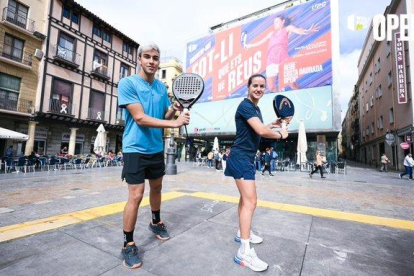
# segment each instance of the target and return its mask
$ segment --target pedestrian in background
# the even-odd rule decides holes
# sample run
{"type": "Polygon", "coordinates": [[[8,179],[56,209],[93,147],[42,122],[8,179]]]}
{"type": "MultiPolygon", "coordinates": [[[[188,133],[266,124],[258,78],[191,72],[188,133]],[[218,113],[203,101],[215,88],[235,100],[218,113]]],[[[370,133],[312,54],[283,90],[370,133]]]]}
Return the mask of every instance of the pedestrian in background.
{"type": "Polygon", "coordinates": [[[259,145],[261,137],[272,139],[285,139],[288,135],[286,128],[279,132],[274,132],[271,128],[281,127],[280,120],[273,122],[267,126],[263,124],[261,112],[258,103],[265,93],[266,87],[266,80],[263,75],[255,74],[250,77],[247,84],[248,96],[238,106],[235,117],[236,135],[227,163],[225,175],[234,178],[240,194],[238,210],[239,222],[240,228],[234,240],[242,243],[233,260],[238,264],[248,267],[254,271],[265,271],[268,267],[267,263],[258,258],[254,249],[250,247],[250,243],[261,243],[263,239],[254,234],[251,230],[252,219],[257,203],[257,196],[255,180],[255,154],[259,145]]]}
{"type": "Polygon", "coordinates": [[[383,153],[381,157],[381,170],[379,171],[383,172],[383,171],[387,172],[387,166],[390,161],[387,157],[385,153],[383,153]]]}
{"type": "Polygon", "coordinates": [[[222,170],[225,171],[228,157],[230,152],[230,148],[227,148],[225,151],[224,155],[223,153],[222,162],[222,170]]]}
{"type": "Polygon", "coordinates": [[[323,170],[322,166],[323,162],[323,158],[320,153],[320,151],[317,151],[316,153],[316,157],[315,168],[309,175],[312,179],[312,175],[319,170],[321,175],[321,178],[327,178],[323,176],[323,170]]]}
{"type": "Polygon", "coordinates": [[[262,170],[262,174],[264,177],[264,173],[266,170],[269,171],[269,175],[272,176],[274,175],[271,172],[271,160],[270,149],[268,148],[266,148],[266,150],[264,154],[264,169],[262,170]]]}
{"type": "Polygon", "coordinates": [[[409,176],[409,180],[412,180],[412,168],[414,165],[414,161],[410,152],[409,155],[408,153],[404,159],[404,162],[405,172],[401,174],[399,174],[399,177],[402,178],[403,176],[408,174],[409,176]]]}

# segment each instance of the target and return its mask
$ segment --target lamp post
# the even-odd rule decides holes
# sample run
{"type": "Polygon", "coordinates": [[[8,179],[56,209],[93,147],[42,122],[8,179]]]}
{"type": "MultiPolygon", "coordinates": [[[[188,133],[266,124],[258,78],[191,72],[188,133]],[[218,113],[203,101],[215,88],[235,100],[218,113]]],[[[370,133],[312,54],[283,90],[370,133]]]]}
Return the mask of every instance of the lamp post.
{"type": "Polygon", "coordinates": [[[169,146],[167,150],[167,160],[166,169],[165,171],[166,175],[176,175],[177,173],[177,166],[175,163],[176,156],[176,152],[174,138],[174,130],[172,127],[170,130],[170,139],[169,146]]]}

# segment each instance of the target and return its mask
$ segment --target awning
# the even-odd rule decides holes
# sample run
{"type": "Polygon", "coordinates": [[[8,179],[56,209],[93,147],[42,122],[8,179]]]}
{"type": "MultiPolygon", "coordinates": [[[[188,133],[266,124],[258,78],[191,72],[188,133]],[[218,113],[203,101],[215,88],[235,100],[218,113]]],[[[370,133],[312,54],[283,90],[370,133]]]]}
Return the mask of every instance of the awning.
{"type": "Polygon", "coordinates": [[[7,139],[16,140],[25,141],[29,139],[29,136],[24,134],[7,129],[3,128],[0,127],[0,139],[7,139]]]}

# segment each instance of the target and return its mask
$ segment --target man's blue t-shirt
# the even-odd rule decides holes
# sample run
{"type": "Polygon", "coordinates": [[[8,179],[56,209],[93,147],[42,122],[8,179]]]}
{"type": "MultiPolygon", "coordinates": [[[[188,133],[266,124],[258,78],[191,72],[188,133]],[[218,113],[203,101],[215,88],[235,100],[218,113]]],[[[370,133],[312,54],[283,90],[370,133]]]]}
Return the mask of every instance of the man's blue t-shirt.
{"type": "Polygon", "coordinates": [[[140,126],[136,123],[132,116],[126,107],[129,104],[137,103],[141,105],[146,115],[159,119],[163,119],[167,108],[171,105],[165,85],[160,81],[156,79],[150,84],[138,75],[133,75],[131,76],[120,80],[118,87],[118,103],[119,107],[124,108],[125,127],[123,135],[123,153],[130,153],[155,154],[163,151],[162,128],[156,128],[140,126]]]}
{"type": "Polygon", "coordinates": [[[231,149],[231,158],[247,158],[253,161],[255,157],[257,149],[259,145],[261,137],[254,130],[247,121],[251,118],[258,117],[262,123],[263,121],[261,112],[258,106],[255,106],[253,102],[246,98],[239,104],[237,109],[235,117],[236,131],[236,136],[235,141],[231,149]]]}

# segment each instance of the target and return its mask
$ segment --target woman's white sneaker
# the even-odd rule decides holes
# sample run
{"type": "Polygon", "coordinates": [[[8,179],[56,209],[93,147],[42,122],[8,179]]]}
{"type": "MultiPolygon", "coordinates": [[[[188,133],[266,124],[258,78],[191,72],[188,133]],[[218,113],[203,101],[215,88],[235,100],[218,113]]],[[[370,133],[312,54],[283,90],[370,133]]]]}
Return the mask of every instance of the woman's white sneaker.
{"type": "Polygon", "coordinates": [[[237,254],[234,258],[234,261],[238,264],[244,267],[248,267],[252,270],[257,272],[264,271],[268,268],[268,264],[263,261],[259,259],[254,249],[252,247],[249,252],[248,251],[246,255],[241,253],[241,249],[238,250],[237,254]]]}
{"type": "MultiPolygon", "coordinates": [[[[260,237],[254,234],[253,231],[250,231],[250,243],[255,244],[259,244],[263,242],[263,239],[260,237]]],[[[237,242],[241,242],[240,234],[240,230],[239,229],[235,238],[236,243],[237,242]]]]}

